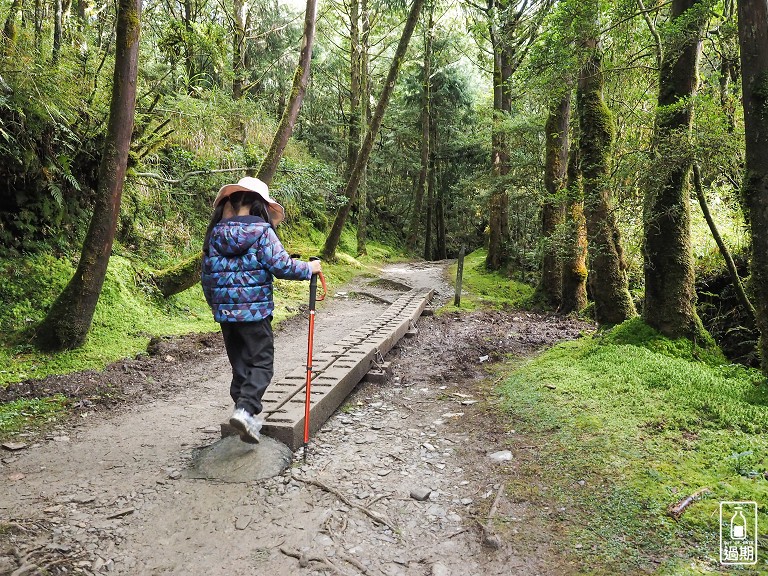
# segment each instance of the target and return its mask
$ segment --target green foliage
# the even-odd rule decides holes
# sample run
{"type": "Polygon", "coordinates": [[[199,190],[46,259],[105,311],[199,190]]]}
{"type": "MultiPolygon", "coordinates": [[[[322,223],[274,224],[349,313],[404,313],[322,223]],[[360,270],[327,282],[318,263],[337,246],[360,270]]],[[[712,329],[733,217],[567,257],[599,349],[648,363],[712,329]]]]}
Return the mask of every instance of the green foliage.
{"type": "Polygon", "coordinates": [[[9,276],[2,293],[2,305],[10,307],[15,313],[12,317],[3,320],[11,329],[0,337],[0,364],[6,367],[0,375],[0,385],[31,378],[40,378],[47,375],[102,367],[108,363],[144,351],[151,336],[181,334],[196,331],[213,331],[216,327],[199,285],[183,293],[167,299],[157,298],[150,286],[141,282],[139,272],[147,266],[115,255],[111,258],[105,284],[95,312],[92,328],[86,343],[81,349],[49,354],[38,353],[30,344],[31,339],[28,326],[45,315],[46,308],[55,298],[71,276],[72,268],[69,262],[56,260],[48,256],[41,255],[13,261],[19,274],[9,276]],[[12,299],[19,295],[23,295],[15,305],[12,299]]]}
{"type": "MultiPolygon", "coordinates": [[[[496,308],[516,308],[527,305],[534,292],[534,288],[529,285],[513,280],[503,273],[488,271],[485,266],[485,261],[487,253],[486,249],[480,249],[466,255],[464,260],[461,309],[473,309],[485,306],[496,308]]],[[[451,282],[455,282],[457,265],[451,265],[448,274],[451,282]]],[[[455,310],[452,300],[450,304],[443,311],[455,310]]]]}
{"type": "Polygon", "coordinates": [[[654,329],[643,322],[640,318],[636,317],[629,320],[600,335],[601,342],[605,344],[626,345],[640,346],[648,349],[655,353],[665,355],[670,357],[691,360],[700,360],[712,365],[722,365],[725,360],[711,339],[704,342],[693,342],[684,338],[676,339],[670,339],[662,335],[654,329]]]}
{"type": "MultiPolygon", "coordinates": [[[[693,563],[708,569],[717,568],[717,519],[718,500],[767,500],[768,484],[762,477],[768,466],[768,440],[763,433],[768,425],[768,392],[758,371],[718,362],[701,363],[691,345],[664,339],[635,318],[604,335],[561,344],[517,368],[498,390],[504,407],[515,420],[515,428],[524,435],[535,435],[540,450],[534,462],[540,475],[549,479],[545,505],[566,507],[570,512],[563,543],[566,550],[579,542],[590,553],[572,558],[576,565],[590,570],[599,565],[598,573],[636,573],[661,560],[660,574],[680,574],[693,563]],[[666,508],[705,486],[712,492],[690,507],[677,523],[667,516],[666,508]]],[[[765,514],[760,514],[760,533],[768,531],[765,514]]],[[[539,493],[532,499],[535,506],[544,495],[539,493]]]]}
{"type": "Polygon", "coordinates": [[[60,394],[52,397],[36,399],[22,399],[0,405],[0,437],[11,433],[16,432],[37,424],[54,419],[58,413],[65,409],[67,399],[60,394]]]}
{"type": "Polygon", "coordinates": [[[0,316],[0,333],[5,335],[22,332],[27,328],[37,324],[43,319],[45,311],[64,287],[74,272],[74,267],[67,261],[58,259],[50,255],[43,254],[25,258],[8,258],[0,259],[0,275],[4,280],[0,285],[0,308],[4,312],[0,316]]]}

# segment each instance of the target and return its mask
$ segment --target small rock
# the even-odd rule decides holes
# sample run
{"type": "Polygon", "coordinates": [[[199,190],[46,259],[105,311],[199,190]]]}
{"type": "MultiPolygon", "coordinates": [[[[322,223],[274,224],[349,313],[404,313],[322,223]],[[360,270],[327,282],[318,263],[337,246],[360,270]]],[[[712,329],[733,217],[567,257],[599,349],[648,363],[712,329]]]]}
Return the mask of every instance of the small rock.
{"type": "Polygon", "coordinates": [[[485,362],[489,360],[489,355],[484,355],[479,357],[479,362],[481,363],[485,362]]]}
{"type": "Polygon", "coordinates": [[[496,463],[500,463],[512,460],[512,455],[511,451],[507,450],[502,450],[504,451],[499,451],[489,454],[489,458],[496,463]]]}
{"type": "Polygon", "coordinates": [[[120,518],[126,516],[135,512],[135,508],[131,507],[129,508],[125,508],[117,511],[107,516],[107,519],[113,519],[120,518]]]}
{"type": "Polygon", "coordinates": [[[18,472],[20,473],[15,473],[11,474],[8,476],[8,480],[13,482],[21,480],[25,478],[25,474],[18,472]]]}
{"type": "Polygon", "coordinates": [[[12,557],[6,556],[0,556],[0,574],[7,574],[11,572],[16,569],[16,563],[12,557]]]}
{"type": "Polygon", "coordinates": [[[169,479],[173,480],[177,480],[181,478],[182,476],[181,472],[177,470],[173,470],[169,472],[168,477],[169,479]]]}
{"type": "Polygon", "coordinates": [[[380,477],[384,477],[391,473],[392,470],[390,469],[386,469],[378,471],[378,474],[380,477]]]}
{"type": "Polygon", "coordinates": [[[175,358],[174,357],[170,355],[165,355],[167,356],[164,356],[163,360],[168,363],[171,363],[175,362],[175,358]]]}
{"type": "Polygon", "coordinates": [[[245,517],[240,517],[236,519],[235,528],[238,530],[245,530],[251,522],[252,518],[249,516],[243,516],[245,517]]]}
{"type": "Polygon", "coordinates": [[[472,498],[464,498],[460,501],[462,505],[468,505],[472,504],[473,501],[472,498]]]}
{"type": "Polygon", "coordinates": [[[586,484],[585,480],[579,480],[578,483],[579,486],[584,486],[586,484]]]}
{"type": "Polygon", "coordinates": [[[2,444],[2,448],[9,451],[15,452],[26,448],[29,444],[22,442],[7,442],[2,444]]]}
{"type": "Polygon", "coordinates": [[[51,439],[55,442],[59,442],[61,443],[66,442],[70,442],[70,437],[68,436],[55,436],[51,439]]]}
{"type": "Polygon", "coordinates": [[[78,495],[71,498],[71,502],[79,504],[86,504],[94,502],[96,499],[94,495],[81,494],[83,495],[78,495]]]}
{"type": "Polygon", "coordinates": [[[495,534],[487,534],[483,540],[483,544],[493,549],[500,549],[502,546],[502,542],[499,536],[495,534]]]}
{"type": "Polygon", "coordinates": [[[583,548],[583,545],[581,543],[577,543],[575,546],[575,549],[579,550],[583,548]]]}
{"type": "Polygon", "coordinates": [[[422,444],[423,447],[429,451],[434,451],[436,450],[435,446],[428,442],[426,442],[422,444]]]}
{"type": "Polygon", "coordinates": [[[93,572],[97,572],[101,571],[105,564],[103,559],[99,557],[97,557],[93,562],[91,565],[91,569],[93,572]]]}
{"type": "Polygon", "coordinates": [[[469,406],[479,402],[478,400],[465,400],[460,403],[465,406],[469,406]]]}
{"type": "Polygon", "coordinates": [[[451,572],[444,564],[440,563],[436,563],[432,565],[431,572],[431,576],[451,576],[451,572]]]}
{"type": "Polygon", "coordinates": [[[418,501],[426,501],[429,497],[432,492],[431,488],[424,487],[420,487],[411,490],[410,494],[411,498],[412,498],[418,501]]]}

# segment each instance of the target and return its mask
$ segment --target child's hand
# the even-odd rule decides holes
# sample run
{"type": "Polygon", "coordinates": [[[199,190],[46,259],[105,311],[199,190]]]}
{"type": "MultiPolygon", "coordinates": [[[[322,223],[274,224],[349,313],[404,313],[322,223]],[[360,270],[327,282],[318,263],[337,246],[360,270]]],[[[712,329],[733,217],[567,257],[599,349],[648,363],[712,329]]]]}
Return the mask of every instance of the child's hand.
{"type": "Polygon", "coordinates": [[[321,273],[321,261],[317,260],[313,260],[309,262],[309,263],[312,275],[321,273]]]}

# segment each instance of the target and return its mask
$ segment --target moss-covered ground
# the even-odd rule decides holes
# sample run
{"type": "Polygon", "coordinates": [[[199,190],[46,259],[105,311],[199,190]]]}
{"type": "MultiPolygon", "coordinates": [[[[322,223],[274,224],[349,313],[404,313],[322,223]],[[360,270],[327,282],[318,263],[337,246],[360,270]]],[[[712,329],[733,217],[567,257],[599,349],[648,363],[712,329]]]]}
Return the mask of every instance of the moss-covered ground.
{"type": "MultiPolygon", "coordinates": [[[[485,261],[487,253],[486,249],[478,249],[465,256],[462,277],[462,293],[459,309],[466,310],[473,310],[479,307],[487,307],[496,308],[525,306],[533,295],[534,289],[527,284],[510,279],[501,272],[488,272],[485,267],[485,261]]],[[[452,264],[447,271],[451,282],[456,282],[457,264],[452,264]]],[[[452,299],[450,305],[442,308],[440,312],[457,311],[452,299]]]]}
{"type": "MultiPolygon", "coordinates": [[[[495,391],[502,420],[514,432],[510,445],[525,444],[516,477],[510,481],[507,493],[531,503],[540,510],[558,510],[557,546],[580,573],[614,575],[650,573],[665,575],[705,574],[709,573],[768,574],[768,385],[759,372],[725,362],[719,353],[699,348],[687,340],[668,340],[636,318],[613,329],[556,346],[532,359],[511,359],[494,370],[495,391]],[[759,565],[724,569],[719,562],[719,503],[723,501],[757,501],[759,513],[759,565]],[[707,489],[676,521],[668,512],[669,507],[702,489],[707,489]]],[[[528,290],[482,269],[483,253],[475,252],[465,262],[465,307],[489,303],[494,307],[523,303],[528,290]]]]}

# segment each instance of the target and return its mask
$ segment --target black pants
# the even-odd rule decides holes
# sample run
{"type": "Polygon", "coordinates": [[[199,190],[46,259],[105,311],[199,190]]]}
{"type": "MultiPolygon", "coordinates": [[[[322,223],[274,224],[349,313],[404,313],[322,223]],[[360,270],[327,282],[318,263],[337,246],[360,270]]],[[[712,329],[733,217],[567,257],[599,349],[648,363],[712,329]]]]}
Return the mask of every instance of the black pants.
{"type": "Polygon", "coordinates": [[[253,414],[259,414],[262,410],[262,398],[273,376],[274,350],[274,341],[270,318],[256,322],[239,322],[221,323],[226,350],[232,369],[233,376],[230,388],[230,394],[237,408],[242,408],[253,414]]]}

